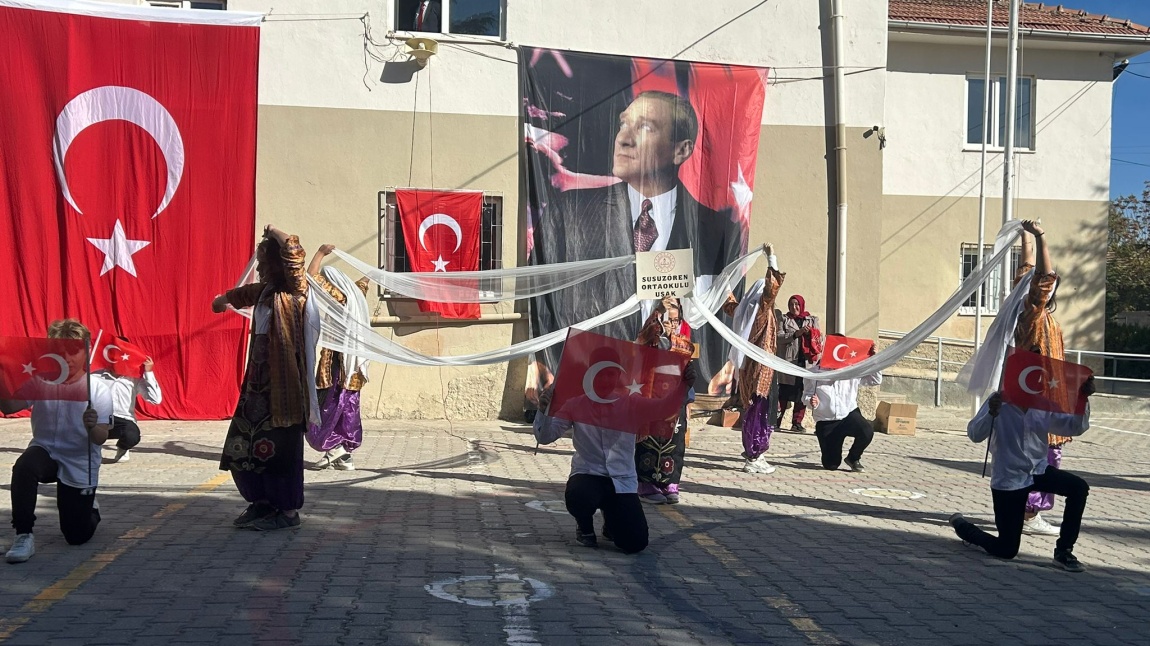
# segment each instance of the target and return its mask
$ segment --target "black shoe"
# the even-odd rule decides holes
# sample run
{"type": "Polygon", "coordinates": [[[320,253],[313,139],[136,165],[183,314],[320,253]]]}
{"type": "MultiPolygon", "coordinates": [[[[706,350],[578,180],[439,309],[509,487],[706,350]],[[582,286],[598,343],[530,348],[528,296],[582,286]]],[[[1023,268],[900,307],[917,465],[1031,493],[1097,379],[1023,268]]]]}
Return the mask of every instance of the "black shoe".
{"type": "Polygon", "coordinates": [[[853,460],[848,457],[844,462],[850,469],[853,472],[861,473],[866,471],[865,466],[861,463],[861,459],[857,460],[853,460]]]}
{"type": "Polygon", "coordinates": [[[962,514],[956,512],[950,516],[948,521],[951,526],[957,531],[958,527],[962,524],[967,522],[962,514]]]}
{"type": "Polygon", "coordinates": [[[1078,560],[1073,554],[1071,550],[1060,550],[1056,549],[1052,561],[1054,566],[1069,572],[1078,573],[1084,572],[1086,568],[1078,560]]]}
{"type": "Polygon", "coordinates": [[[252,523],[274,513],[276,510],[266,503],[253,503],[248,506],[243,513],[233,520],[233,525],[238,528],[246,528],[250,527],[252,523]]]}
{"type": "Polygon", "coordinates": [[[594,532],[584,533],[579,529],[577,527],[576,536],[576,541],[581,545],[592,548],[597,548],[598,546],[596,536],[594,532]]]}
{"type": "Polygon", "coordinates": [[[295,528],[300,526],[302,521],[300,514],[298,512],[292,516],[288,516],[281,511],[273,513],[257,520],[250,524],[249,528],[258,531],[274,531],[274,530],[295,528]]]}

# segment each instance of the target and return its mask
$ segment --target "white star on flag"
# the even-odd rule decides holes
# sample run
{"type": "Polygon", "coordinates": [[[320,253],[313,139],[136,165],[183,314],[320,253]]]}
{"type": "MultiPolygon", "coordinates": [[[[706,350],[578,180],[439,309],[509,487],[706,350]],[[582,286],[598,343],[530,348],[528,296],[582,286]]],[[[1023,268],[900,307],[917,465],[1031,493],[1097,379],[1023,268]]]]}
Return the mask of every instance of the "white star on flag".
{"type": "Polygon", "coordinates": [[[629,395],[633,395],[640,394],[642,385],[633,379],[632,383],[625,388],[629,391],[629,395]]]}
{"type": "Polygon", "coordinates": [[[857,356],[857,351],[853,351],[853,349],[850,353],[850,357],[853,358],[857,356]]]}
{"type": "Polygon", "coordinates": [[[1060,383],[1058,379],[1050,379],[1047,384],[1047,390],[1052,390],[1057,389],[1060,383]]]}
{"type": "Polygon", "coordinates": [[[752,201],[753,197],[753,192],[747,183],[744,176],[743,170],[740,165],[738,168],[738,177],[737,181],[730,184],[732,192],[740,212],[745,211],[752,201]]]}
{"type": "Polygon", "coordinates": [[[121,354],[120,361],[123,362],[128,361],[130,357],[130,355],[126,354],[121,354]]]}
{"type": "Polygon", "coordinates": [[[32,363],[23,364],[23,373],[31,375],[36,371],[32,363]]]}
{"type": "Polygon", "coordinates": [[[435,265],[434,272],[446,272],[446,267],[450,261],[444,261],[441,255],[440,255],[437,260],[431,262],[435,265]]]}
{"type": "Polygon", "coordinates": [[[118,266],[134,277],[137,275],[132,255],[149,245],[151,241],[131,240],[126,237],[121,221],[117,219],[111,237],[107,239],[91,238],[86,239],[105,255],[101,275],[102,276],[118,266]]]}

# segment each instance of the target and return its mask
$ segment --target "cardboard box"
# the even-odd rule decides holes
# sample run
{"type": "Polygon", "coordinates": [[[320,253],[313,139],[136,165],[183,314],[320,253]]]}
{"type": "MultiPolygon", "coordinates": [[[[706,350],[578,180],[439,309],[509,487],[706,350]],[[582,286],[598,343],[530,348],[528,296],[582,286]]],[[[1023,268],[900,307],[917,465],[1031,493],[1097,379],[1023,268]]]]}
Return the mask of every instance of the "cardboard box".
{"type": "Polygon", "coordinates": [[[874,425],[876,431],[892,435],[901,435],[914,436],[916,431],[917,404],[893,403],[883,401],[878,404],[874,425]]]}
{"type": "Polygon", "coordinates": [[[740,416],[738,412],[721,409],[722,404],[729,398],[725,395],[718,396],[697,394],[695,402],[688,405],[688,419],[702,418],[705,424],[715,426],[730,428],[736,424],[740,416]]]}

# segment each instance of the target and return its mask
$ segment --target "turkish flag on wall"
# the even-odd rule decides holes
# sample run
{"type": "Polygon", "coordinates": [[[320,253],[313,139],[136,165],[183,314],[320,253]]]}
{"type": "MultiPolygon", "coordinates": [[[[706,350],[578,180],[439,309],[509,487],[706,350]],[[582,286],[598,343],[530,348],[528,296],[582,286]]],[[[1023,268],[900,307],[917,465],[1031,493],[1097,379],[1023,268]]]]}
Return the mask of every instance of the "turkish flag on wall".
{"type": "Polygon", "coordinates": [[[0,248],[0,300],[4,305],[0,334],[41,337],[51,320],[76,317],[91,329],[126,337],[148,348],[166,379],[163,405],[143,407],[147,416],[180,419],[224,418],[232,414],[242,378],[246,323],[241,317],[212,315],[211,298],[228,288],[251,254],[254,243],[255,165],[259,15],[230,12],[196,12],[108,4],[106,12],[94,3],[18,8],[0,3],[0,248]]]}
{"type": "Polygon", "coordinates": [[[1081,387],[1093,374],[1092,370],[1085,366],[1055,359],[1031,352],[1016,349],[1007,356],[1004,370],[1002,396],[1004,401],[1023,408],[1034,408],[1053,412],[1081,414],[1085,412],[1087,398],[1081,395],[1081,387]]]}
{"type": "MultiPolygon", "coordinates": [[[[412,272],[478,271],[479,267],[480,230],[482,215],[483,193],[474,191],[397,190],[395,195],[400,216],[405,246],[412,272]]],[[[480,317],[479,303],[451,303],[419,301],[420,311],[435,312],[446,318],[465,319],[476,319],[480,317]]]]}
{"type": "Polygon", "coordinates": [[[0,337],[0,399],[27,401],[48,400],[86,401],[89,395],[86,379],[78,376],[86,372],[87,358],[87,344],[84,340],[16,337],[0,337]]]}
{"type": "Polygon", "coordinates": [[[548,415],[612,430],[666,438],[673,436],[674,426],[686,397],[688,385],[683,379],[683,371],[690,358],[681,354],[628,342],[594,333],[572,329],[568,335],[561,358],[548,415]]]}
{"type": "Polygon", "coordinates": [[[91,362],[90,367],[91,371],[107,370],[117,375],[138,378],[142,376],[144,362],[149,354],[141,348],[125,340],[101,330],[96,333],[91,350],[91,362]]]}
{"type": "Polygon", "coordinates": [[[875,351],[875,345],[873,340],[855,338],[834,334],[830,334],[825,337],[824,349],[820,363],[821,367],[828,370],[841,368],[856,364],[873,355],[875,351]]]}

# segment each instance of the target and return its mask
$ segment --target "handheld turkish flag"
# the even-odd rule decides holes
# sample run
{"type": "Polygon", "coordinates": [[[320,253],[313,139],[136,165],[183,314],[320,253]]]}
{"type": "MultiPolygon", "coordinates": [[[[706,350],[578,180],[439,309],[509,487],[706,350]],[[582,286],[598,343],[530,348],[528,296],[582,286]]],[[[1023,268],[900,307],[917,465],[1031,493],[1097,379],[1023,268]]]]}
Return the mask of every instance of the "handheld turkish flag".
{"type": "Polygon", "coordinates": [[[568,335],[561,358],[548,415],[612,430],[664,438],[671,437],[688,388],[682,373],[690,358],[678,353],[644,346],[594,333],[572,329],[568,335]]]}
{"type": "Polygon", "coordinates": [[[834,334],[830,334],[825,337],[824,351],[819,365],[824,369],[830,370],[846,367],[860,362],[874,354],[875,346],[873,340],[855,338],[834,334]]]}
{"type": "Polygon", "coordinates": [[[1087,366],[1055,359],[1031,352],[1016,349],[1008,355],[1005,364],[1002,394],[1004,401],[1023,408],[1030,408],[1061,413],[1084,414],[1087,399],[1081,392],[1082,385],[1094,374],[1087,366]]]}
{"type": "MultiPolygon", "coordinates": [[[[480,228],[482,216],[483,193],[474,191],[447,191],[397,190],[396,197],[403,233],[404,244],[411,270],[417,272],[477,271],[479,267],[480,228]]],[[[454,303],[419,301],[420,312],[437,312],[445,318],[464,319],[476,319],[480,317],[479,303],[454,303]]]]}
{"type": "Polygon", "coordinates": [[[87,344],[85,340],[69,339],[13,337],[0,337],[0,398],[20,401],[51,400],[86,401],[89,397],[87,382],[82,376],[86,371],[87,359],[87,344]]]}
{"type": "Polygon", "coordinates": [[[240,317],[213,315],[209,303],[238,275],[254,248],[257,91],[260,14],[226,11],[192,11],[91,2],[0,2],[0,65],[4,82],[0,99],[0,219],[0,298],[6,313],[0,320],[0,335],[37,336],[54,320],[69,315],[142,344],[172,374],[161,405],[144,405],[144,416],[175,419],[222,419],[233,413],[242,377],[247,322],[240,317]]]}
{"type": "Polygon", "coordinates": [[[110,335],[101,330],[93,343],[92,351],[91,371],[106,370],[120,376],[141,377],[145,360],[149,355],[142,349],[121,338],[110,335]]]}

